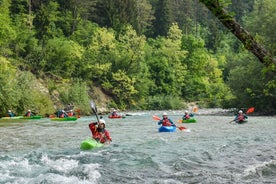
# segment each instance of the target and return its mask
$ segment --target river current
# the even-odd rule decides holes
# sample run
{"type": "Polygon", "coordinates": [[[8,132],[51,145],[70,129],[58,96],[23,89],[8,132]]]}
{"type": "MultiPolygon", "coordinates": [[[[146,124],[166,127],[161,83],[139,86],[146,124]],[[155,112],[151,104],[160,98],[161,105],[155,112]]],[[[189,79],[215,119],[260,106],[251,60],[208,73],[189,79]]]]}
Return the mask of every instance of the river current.
{"type": "Polygon", "coordinates": [[[181,118],[183,112],[177,111],[168,112],[169,117],[179,126],[184,126],[188,129],[184,131],[177,130],[173,133],[159,133],[157,122],[153,120],[152,115],[161,116],[163,112],[151,111],[135,112],[123,119],[109,119],[105,115],[106,125],[112,136],[113,142],[109,145],[89,151],[80,150],[81,141],[91,136],[88,126],[89,122],[97,120],[95,116],[82,117],[75,122],[53,122],[46,118],[19,122],[0,123],[0,184],[107,184],[119,184],[123,183],[136,184],[171,184],[194,183],[210,184],[231,183],[276,183],[276,118],[271,116],[262,117],[258,116],[249,116],[249,122],[244,124],[228,123],[235,117],[228,115],[218,115],[196,114],[197,123],[180,124],[176,121],[181,118]]]}

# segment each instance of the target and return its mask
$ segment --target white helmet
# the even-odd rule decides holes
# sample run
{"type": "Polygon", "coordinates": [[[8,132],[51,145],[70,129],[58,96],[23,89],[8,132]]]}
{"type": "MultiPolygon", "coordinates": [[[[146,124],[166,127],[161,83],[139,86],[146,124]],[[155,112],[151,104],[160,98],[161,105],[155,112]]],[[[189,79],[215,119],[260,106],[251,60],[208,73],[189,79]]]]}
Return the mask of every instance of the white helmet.
{"type": "Polygon", "coordinates": [[[105,124],[105,120],[104,119],[100,119],[99,122],[105,124]]]}
{"type": "Polygon", "coordinates": [[[167,116],[167,113],[165,112],[164,111],[163,116],[167,116]]]}
{"type": "Polygon", "coordinates": [[[239,110],[238,113],[243,113],[243,111],[241,110],[239,110]]]}
{"type": "Polygon", "coordinates": [[[185,112],[186,113],[188,113],[187,109],[185,112]]]}

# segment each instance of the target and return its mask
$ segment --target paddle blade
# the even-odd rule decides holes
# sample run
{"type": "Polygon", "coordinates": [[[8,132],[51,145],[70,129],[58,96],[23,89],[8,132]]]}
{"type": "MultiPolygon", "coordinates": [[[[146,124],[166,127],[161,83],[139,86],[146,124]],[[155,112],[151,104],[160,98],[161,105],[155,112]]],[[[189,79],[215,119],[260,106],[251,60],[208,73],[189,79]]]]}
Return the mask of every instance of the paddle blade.
{"type": "Polygon", "coordinates": [[[152,114],[153,119],[158,121],[162,119],[157,116],[153,115],[152,114]]]}
{"type": "Polygon", "coordinates": [[[97,113],[97,109],[95,104],[93,100],[90,100],[90,106],[92,110],[95,114],[97,113]]]}
{"type": "Polygon", "coordinates": [[[180,119],[176,122],[181,123],[184,121],[181,119],[180,119]]]}
{"type": "Polygon", "coordinates": [[[184,130],[187,128],[183,126],[181,126],[176,127],[180,129],[179,130],[183,131],[184,130]]]}
{"type": "Polygon", "coordinates": [[[93,100],[90,100],[90,106],[92,110],[95,114],[98,121],[99,123],[99,119],[97,113],[97,109],[95,104],[93,100]]]}
{"type": "Polygon", "coordinates": [[[194,111],[195,113],[198,111],[198,107],[195,106],[193,109],[193,113],[194,111]]]}
{"type": "Polygon", "coordinates": [[[254,112],[254,107],[250,107],[246,112],[246,114],[248,114],[254,112]]]}

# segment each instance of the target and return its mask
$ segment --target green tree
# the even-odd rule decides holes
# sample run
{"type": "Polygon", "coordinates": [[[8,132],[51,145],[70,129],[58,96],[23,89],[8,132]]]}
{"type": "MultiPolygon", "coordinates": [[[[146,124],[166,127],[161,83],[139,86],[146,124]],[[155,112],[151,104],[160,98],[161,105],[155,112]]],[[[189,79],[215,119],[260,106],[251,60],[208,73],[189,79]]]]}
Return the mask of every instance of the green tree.
{"type": "Polygon", "coordinates": [[[84,51],[83,47],[78,44],[77,43],[70,40],[65,39],[61,37],[62,38],[56,38],[48,40],[47,44],[44,51],[45,53],[44,60],[45,61],[41,62],[41,66],[45,72],[53,73],[53,74],[66,78],[74,77],[79,74],[81,69],[78,68],[79,64],[82,60],[82,58],[84,51]]]}
{"type": "Polygon", "coordinates": [[[167,36],[167,34],[171,25],[173,21],[172,19],[172,15],[171,10],[172,10],[170,6],[169,0],[159,0],[155,10],[154,16],[155,14],[154,29],[154,35],[155,37],[160,36],[167,36]]]}
{"type": "Polygon", "coordinates": [[[10,0],[4,0],[0,1],[0,54],[6,56],[11,55],[12,53],[11,49],[9,47],[10,42],[16,38],[16,32],[13,27],[12,22],[9,15],[10,11],[9,10],[10,4],[10,0]]]}

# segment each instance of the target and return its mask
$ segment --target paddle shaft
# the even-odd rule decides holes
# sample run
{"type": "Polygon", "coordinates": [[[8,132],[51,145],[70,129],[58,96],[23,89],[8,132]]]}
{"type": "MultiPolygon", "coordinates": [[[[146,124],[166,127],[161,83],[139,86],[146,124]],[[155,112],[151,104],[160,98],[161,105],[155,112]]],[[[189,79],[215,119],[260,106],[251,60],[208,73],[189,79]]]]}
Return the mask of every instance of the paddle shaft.
{"type": "Polygon", "coordinates": [[[92,100],[90,102],[90,106],[92,110],[96,116],[98,123],[99,121],[99,119],[97,113],[97,109],[95,104],[92,100]]]}

